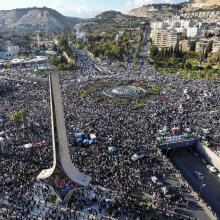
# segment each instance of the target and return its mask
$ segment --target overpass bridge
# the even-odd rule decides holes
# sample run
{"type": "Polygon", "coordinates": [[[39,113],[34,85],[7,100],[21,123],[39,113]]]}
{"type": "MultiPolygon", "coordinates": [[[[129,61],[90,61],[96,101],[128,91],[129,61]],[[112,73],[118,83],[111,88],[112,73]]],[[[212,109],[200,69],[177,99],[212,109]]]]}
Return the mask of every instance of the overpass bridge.
{"type": "Polygon", "coordinates": [[[180,148],[189,146],[193,146],[197,145],[198,141],[198,138],[194,137],[190,137],[192,138],[187,138],[176,140],[166,140],[158,142],[157,141],[157,146],[160,150],[164,150],[180,148]]]}

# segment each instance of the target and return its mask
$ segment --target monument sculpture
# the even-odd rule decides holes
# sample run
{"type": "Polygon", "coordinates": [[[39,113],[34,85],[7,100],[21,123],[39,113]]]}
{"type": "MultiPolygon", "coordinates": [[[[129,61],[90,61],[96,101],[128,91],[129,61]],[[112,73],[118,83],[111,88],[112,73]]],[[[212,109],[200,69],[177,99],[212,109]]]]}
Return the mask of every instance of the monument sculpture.
{"type": "Polygon", "coordinates": [[[61,95],[58,74],[56,73],[49,76],[50,94],[51,116],[52,132],[53,154],[53,164],[52,168],[44,170],[37,176],[37,180],[41,181],[51,186],[60,201],[67,202],[70,198],[73,192],[76,190],[87,187],[90,181],[90,177],[80,172],[72,163],[69,152],[64,116],[61,95]]]}

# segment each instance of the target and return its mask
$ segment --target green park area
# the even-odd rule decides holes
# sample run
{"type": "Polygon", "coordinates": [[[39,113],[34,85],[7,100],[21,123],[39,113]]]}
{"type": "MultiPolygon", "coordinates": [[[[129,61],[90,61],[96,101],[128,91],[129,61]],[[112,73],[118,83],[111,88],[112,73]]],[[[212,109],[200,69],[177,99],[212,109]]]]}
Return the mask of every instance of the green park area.
{"type": "Polygon", "coordinates": [[[79,98],[85,98],[86,96],[90,96],[98,102],[107,103],[105,104],[124,105],[130,105],[134,107],[142,107],[146,105],[149,101],[155,99],[158,95],[159,97],[161,90],[162,92],[162,88],[158,86],[151,86],[146,84],[129,81],[117,81],[111,80],[113,81],[103,81],[97,84],[91,85],[90,85],[82,92],[78,93],[79,98]],[[113,89],[118,87],[117,86],[121,87],[126,90],[127,88],[132,90],[135,94],[123,95],[119,96],[121,95],[108,94],[108,90],[109,90],[113,89]]]}
{"type": "Polygon", "coordinates": [[[162,73],[180,76],[181,77],[186,77],[194,79],[199,78],[205,78],[214,80],[219,79],[220,75],[220,54],[216,53],[212,53],[212,42],[210,42],[207,47],[203,52],[187,51],[182,51],[177,43],[176,47],[167,48],[163,48],[159,49],[156,45],[151,46],[150,51],[150,58],[152,63],[157,71],[162,73]]]}

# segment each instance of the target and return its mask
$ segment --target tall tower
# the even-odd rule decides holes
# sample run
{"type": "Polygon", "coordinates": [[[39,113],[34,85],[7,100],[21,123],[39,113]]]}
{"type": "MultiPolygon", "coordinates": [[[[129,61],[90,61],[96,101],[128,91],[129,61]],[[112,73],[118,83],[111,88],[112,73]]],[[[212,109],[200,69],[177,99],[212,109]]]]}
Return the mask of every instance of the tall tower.
{"type": "Polygon", "coordinates": [[[37,38],[38,50],[40,50],[40,38],[39,34],[37,34],[37,38]]]}
{"type": "Polygon", "coordinates": [[[49,76],[50,90],[51,117],[52,132],[53,154],[53,164],[52,168],[44,170],[38,175],[37,179],[51,186],[60,201],[67,202],[70,198],[72,194],[75,190],[81,189],[87,187],[90,181],[90,177],[80,172],[72,163],[70,158],[67,137],[62,104],[60,87],[59,84],[58,73],[49,76]]]}

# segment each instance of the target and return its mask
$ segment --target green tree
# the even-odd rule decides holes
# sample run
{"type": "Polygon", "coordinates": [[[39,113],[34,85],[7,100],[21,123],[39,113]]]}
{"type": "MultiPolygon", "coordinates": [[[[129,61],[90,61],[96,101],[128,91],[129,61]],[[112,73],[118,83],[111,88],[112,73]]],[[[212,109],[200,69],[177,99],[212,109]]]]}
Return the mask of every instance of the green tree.
{"type": "Polygon", "coordinates": [[[174,49],[173,54],[175,57],[179,57],[180,53],[179,46],[179,42],[177,42],[174,49]]]}
{"type": "Polygon", "coordinates": [[[153,45],[150,49],[150,56],[153,57],[158,55],[159,51],[158,47],[155,45],[153,45]]]}
{"type": "Polygon", "coordinates": [[[172,45],[169,49],[169,56],[172,56],[173,54],[173,49],[172,45]]]}
{"type": "Polygon", "coordinates": [[[185,65],[186,70],[187,69],[191,69],[192,67],[191,63],[188,61],[187,62],[185,65]]]}
{"type": "Polygon", "coordinates": [[[213,40],[209,41],[206,51],[209,53],[212,51],[213,41],[211,41],[213,40]]]}
{"type": "Polygon", "coordinates": [[[111,51],[110,50],[106,50],[104,54],[104,58],[108,61],[110,59],[111,55],[111,51]]]}
{"type": "Polygon", "coordinates": [[[77,66],[75,64],[71,63],[70,62],[67,66],[68,69],[73,70],[77,70],[77,66]]]}
{"type": "Polygon", "coordinates": [[[13,115],[10,116],[10,120],[15,122],[17,125],[20,120],[20,116],[18,112],[15,112],[11,114],[13,115]]]}
{"type": "Polygon", "coordinates": [[[57,71],[62,70],[64,69],[64,67],[63,63],[59,63],[57,67],[56,66],[55,70],[59,70],[57,71]]]}
{"type": "Polygon", "coordinates": [[[23,109],[25,108],[21,109],[18,113],[20,118],[24,121],[26,120],[27,114],[28,113],[27,109],[23,109]]]}

